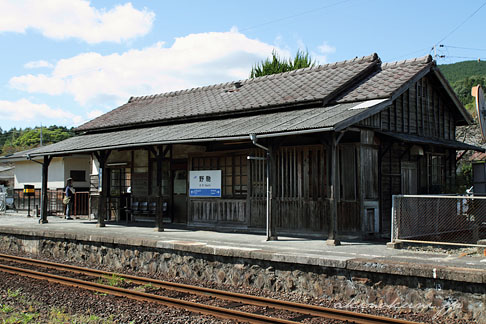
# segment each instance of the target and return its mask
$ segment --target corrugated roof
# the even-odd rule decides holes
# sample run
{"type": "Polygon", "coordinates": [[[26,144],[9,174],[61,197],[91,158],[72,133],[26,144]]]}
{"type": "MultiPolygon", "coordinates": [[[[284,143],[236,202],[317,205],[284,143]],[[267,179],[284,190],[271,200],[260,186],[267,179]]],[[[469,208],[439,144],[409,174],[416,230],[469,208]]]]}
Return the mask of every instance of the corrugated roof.
{"type": "MultiPolygon", "coordinates": [[[[311,130],[321,131],[330,130],[336,124],[361,113],[363,109],[355,109],[356,107],[363,106],[362,102],[339,104],[329,107],[319,107],[239,117],[159,126],[89,134],[73,137],[51,145],[37,149],[29,154],[33,156],[53,154],[58,155],[77,152],[86,152],[109,148],[136,147],[159,144],[211,141],[217,139],[236,139],[240,138],[249,139],[248,135],[252,133],[260,135],[284,135],[291,132],[303,132],[311,130]]],[[[378,104],[375,100],[372,104],[378,104]]]]}
{"type": "Polygon", "coordinates": [[[448,140],[436,138],[423,137],[421,136],[407,134],[384,132],[378,132],[385,135],[386,135],[404,142],[414,143],[421,144],[431,144],[455,149],[464,150],[472,150],[484,152],[486,150],[481,147],[472,145],[454,140],[448,140]]]}
{"type": "Polygon", "coordinates": [[[21,161],[25,160],[26,156],[32,152],[38,149],[39,148],[33,148],[26,150],[17,152],[3,156],[0,156],[0,161],[5,160],[10,161],[8,162],[17,161],[21,161]]]}
{"type": "Polygon", "coordinates": [[[195,117],[221,115],[261,109],[276,106],[285,106],[320,101],[322,105],[347,87],[359,77],[363,77],[373,68],[381,62],[376,53],[369,56],[346,61],[245,80],[234,83],[225,83],[204,87],[155,95],[133,98],[127,103],[78,127],[78,131],[117,127],[145,123],[195,117]]]}
{"type": "Polygon", "coordinates": [[[15,167],[13,166],[0,166],[0,172],[4,172],[9,171],[15,169],[15,167]]]}

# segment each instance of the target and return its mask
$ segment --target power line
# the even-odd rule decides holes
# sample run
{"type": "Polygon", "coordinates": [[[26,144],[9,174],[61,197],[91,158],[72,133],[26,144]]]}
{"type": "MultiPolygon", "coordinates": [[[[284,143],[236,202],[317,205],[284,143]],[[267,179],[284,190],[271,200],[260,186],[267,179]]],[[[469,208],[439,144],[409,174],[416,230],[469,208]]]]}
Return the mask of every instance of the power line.
{"type": "Polygon", "coordinates": [[[442,45],[445,47],[459,49],[469,50],[480,51],[486,51],[486,49],[475,48],[463,47],[447,45],[442,45]]]}
{"type": "Polygon", "coordinates": [[[345,1],[340,1],[333,3],[332,4],[320,7],[309,10],[293,15],[275,19],[275,20],[268,21],[257,25],[252,26],[239,30],[241,32],[254,29],[281,21],[290,19],[308,14],[317,11],[335,6],[339,5],[343,3],[349,2],[355,0],[343,0],[345,1]]]}
{"type": "Polygon", "coordinates": [[[461,56],[451,56],[447,55],[447,58],[451,58],[468,59],[486,61],[486,58],[475,57],[461,56]]]}
{"type": "Polygon", "coordinates": [[[469,16],[455,28],[451,31],[445,36],[442,39],[435,43],[436,44],[438,44],[442,42],[457,30],[461,27],[470,19],[481,9],[486,5],[486,2],[485,2],[469,16]]]}

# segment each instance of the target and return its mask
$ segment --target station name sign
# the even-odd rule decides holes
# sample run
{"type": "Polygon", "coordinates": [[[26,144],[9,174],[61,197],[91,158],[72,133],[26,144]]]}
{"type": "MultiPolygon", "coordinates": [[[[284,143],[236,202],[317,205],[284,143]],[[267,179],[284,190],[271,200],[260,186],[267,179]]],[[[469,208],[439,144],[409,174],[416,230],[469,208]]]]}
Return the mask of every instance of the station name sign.
{"type": "Polygon", "coordinates": [[[221,170],[202,170],[198,171],[189,171],[189,197],[221,197],[221,170]]]}
{"type": "Polygon", "coordinates": [[[24,185],[24,187],[23,192],[25,196],[34,196],[35,194],[35,189],[34,185],[24,185]]]}

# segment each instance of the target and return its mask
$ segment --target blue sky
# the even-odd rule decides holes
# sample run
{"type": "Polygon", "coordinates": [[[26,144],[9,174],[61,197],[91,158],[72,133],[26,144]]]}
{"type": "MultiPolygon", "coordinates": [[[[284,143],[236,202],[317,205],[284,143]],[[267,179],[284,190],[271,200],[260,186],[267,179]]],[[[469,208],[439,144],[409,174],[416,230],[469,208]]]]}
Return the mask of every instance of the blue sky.
{"type": "Polygon", "coordinates": [[[484,36],[485,0],[451,1],[381,0],[261,1],[141,1],[29,0],[0,0],[0,89],[0,127],[5,130],[15,127],[30,127],[55,124],[73,127],[123,104],[132,96],[147,95],[248,78],[251,66],[267,57],[275,50],[282,56],[293,56],[298,49],[305,49],[321,64],[345,60],[376,52],[385,63],[432,54],[431,49],[434,44],[444,44],[437,53],[446,57],[437,59],[439,64],[482,58],[486,59],[486,44],[484,36]]]}

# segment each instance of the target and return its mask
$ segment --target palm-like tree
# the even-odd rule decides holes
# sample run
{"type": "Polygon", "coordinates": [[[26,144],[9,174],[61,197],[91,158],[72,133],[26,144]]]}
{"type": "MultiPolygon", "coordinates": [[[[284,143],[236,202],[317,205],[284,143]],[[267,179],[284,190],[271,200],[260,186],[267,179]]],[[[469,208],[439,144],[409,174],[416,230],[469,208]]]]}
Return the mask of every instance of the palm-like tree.
{"type": "Polygon", "coordinates": [[[284,60],[286,59],[281,59],[275,51],[272,52],[272,59],[268,58],[265,60],[257,64],[252,68],[250,76],[252,78],[268,75],[280,73],[302,68],[311,67],[316,65],[315,61],[312,60],[307,51],[306,52],[298,50],[296,54],[294,59],[284,60]]]}

